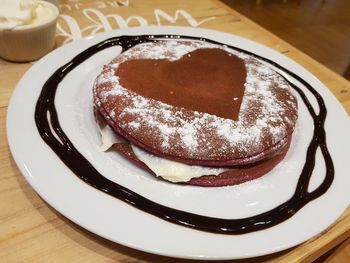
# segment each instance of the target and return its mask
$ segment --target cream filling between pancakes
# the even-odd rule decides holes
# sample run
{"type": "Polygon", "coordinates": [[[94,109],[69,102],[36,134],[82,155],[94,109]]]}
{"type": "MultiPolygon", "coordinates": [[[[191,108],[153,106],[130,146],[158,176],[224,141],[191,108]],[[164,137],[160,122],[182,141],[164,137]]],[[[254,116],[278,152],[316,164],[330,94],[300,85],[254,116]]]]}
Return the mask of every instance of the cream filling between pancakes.
{"type": "MultiPolygon", "coordinates": [[[[223,172],[229,169],[225,168],[216,168],[194,165],[190,165],[163,158],[147,152],[140,148],[132,144],[130,144],[134,153],[137,157],[137,158],[143,162],[154,172],[157,177],[161,177],[166,180],[174,183],[190,181],[193,178],[197,178],[206,175],[218,175],[223,172]]],[[[114,132],[110,126],[106,125],[105,127],[100,130],[102,143],[100,147],[100,151],[107,151],[115,143],[126,141],[114,132]]]]}

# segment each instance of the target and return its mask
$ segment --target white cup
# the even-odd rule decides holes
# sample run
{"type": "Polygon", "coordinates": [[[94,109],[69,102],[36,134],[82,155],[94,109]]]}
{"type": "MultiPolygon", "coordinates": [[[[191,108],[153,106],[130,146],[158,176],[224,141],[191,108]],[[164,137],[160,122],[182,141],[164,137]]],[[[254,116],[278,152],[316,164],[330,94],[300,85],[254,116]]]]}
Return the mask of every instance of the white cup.
{"type": "Polygon", "coordinates": [[[52,10],[54,15],[50,20],[40,24],[18,26],[12,29],[4,30],[0,30],[0,57],[10,61],[21,62],[37,60],[52,50],[54,46],[55,42],[56,29],[59,12],[58,8],[54,4],[44,1],[39,1],[39,2],[52,10]]]}

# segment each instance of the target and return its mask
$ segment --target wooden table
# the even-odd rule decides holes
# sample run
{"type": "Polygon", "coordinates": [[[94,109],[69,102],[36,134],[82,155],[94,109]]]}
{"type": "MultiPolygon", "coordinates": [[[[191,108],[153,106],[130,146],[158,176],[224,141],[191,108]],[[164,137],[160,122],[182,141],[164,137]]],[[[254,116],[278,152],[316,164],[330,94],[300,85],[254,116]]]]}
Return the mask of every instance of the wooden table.
{"type": "MultiPolygon", "coordinates": [[[[83,229],[62,216],[41,199],[27,183],[20,173],[10,153],[6,138],[5,125],[7,108],[10,96],[20,78],[33,65],[29,63],[16,64],[0,60],[0,114],[1,118],[0,133],[0,240],[0,262],[110,262],[114,261],[131,262],[183,262],[183,261],[150,254],[130,249],[103,239],[83,229]]],[[[61,13],[57,35],[57,46],[81,37],[108,30],[129,26],[150,25],[177,25],[209,28],[239,35],[263,44],[276,50],[297,61],[326,84],[350,114],[350,83],[344,79],[282,40],[273,35],[245,17],[216,0],[188,1],[155,1],[133,0],[97,1],[61,0],[61,13]]],[[[262,260],[286,262],[310,262],[318,257],[350,236],[350,208],[343,215],[333,226],[318,237],[290,250],[262,258],[262,260]]]]}

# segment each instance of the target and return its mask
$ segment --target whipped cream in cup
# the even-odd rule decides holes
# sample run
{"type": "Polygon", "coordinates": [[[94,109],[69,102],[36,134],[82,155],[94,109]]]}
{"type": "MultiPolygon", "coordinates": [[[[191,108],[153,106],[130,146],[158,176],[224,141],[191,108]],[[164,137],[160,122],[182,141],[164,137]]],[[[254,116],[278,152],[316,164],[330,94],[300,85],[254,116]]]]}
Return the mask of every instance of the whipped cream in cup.
{"type": "Polygon", "coordinates": [[[58,8],[54,5],[46,1],[30,0],[0,0],[0,57],[12,61],[30,61],[38,59],[50,51],[51,51],[54,46],[57,20],[59,13],[58,8]]]}

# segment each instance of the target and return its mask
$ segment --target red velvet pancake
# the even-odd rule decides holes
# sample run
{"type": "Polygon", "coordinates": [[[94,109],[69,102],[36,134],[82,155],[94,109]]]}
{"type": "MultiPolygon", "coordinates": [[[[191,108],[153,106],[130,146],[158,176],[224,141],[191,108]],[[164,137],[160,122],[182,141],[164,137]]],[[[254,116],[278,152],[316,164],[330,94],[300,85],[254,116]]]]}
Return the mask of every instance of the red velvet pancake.
{"type": "MultiPolygon", "coordinates": [[[[285,145],[273,156],[267,159],[248,165],[236,166],[229,169],[216,175],[207,174],[181,183],[185,184],[210,187],[216,187],[240,184],[260,177],[266,174],[282,161],[288,151],[291,139],[289,137],[285,145]]],[[[132,162],[139,167],[156,176],[155,172],[142,161],[138,157],[134,152],[131,143],[119,136],[118,137],[117,141],[112,145],[113,149],[132,162]]],[[[107,124],[101,115],[96,110],[95,113],[96,119],[100,129],[102,130],[107,124]]]]}
{"type": "MultiPolygon", "coordinates": [[[[289,143],[276,154],[276,155],[268,159],[249,165],[241,166],[237,166],[230,169],[217,175],[204,175],[200,177],[194,178],[186,182],[181,182],[184,184],[211,187],[218,187],[222,186],[235,185],[239,184],[256,179],[266,174],[271,171],[274,167],[282,161],[286,154],[289,148],[289,143]]],[[[114,149],[134,163],[141,168],[145,170],[154,175],[155,175],[153,171],[135,155],[130,144],[125,142],[123,143],[115,143],[113,146],[114,149]]]]}
{"type": "MultiPolygon", "coordinates": [[[[269,66],[252,57],[224,47],[199,41],[181,41],[171,40],[140,44],[126,51],[110,62],[96,79],[93,90],[95,106],[112,128],[129,142],[153,154],[187,164],[220,167],[249,166],[270,161],[269,169],[259,169],[269,171],[282,159],[288,149],[297,118],[297,102],[287,82],[269,66]]],[[[220,180],[220,185],[233,183],[228,177],[244,177],[244,175],[234,176],[227,173],[224,175],[192,179],[190,183],[202,185],[210,185],[209,181],[220,180]]],[[[254,172],[255,177],[262,172],[254,172]]]]}

